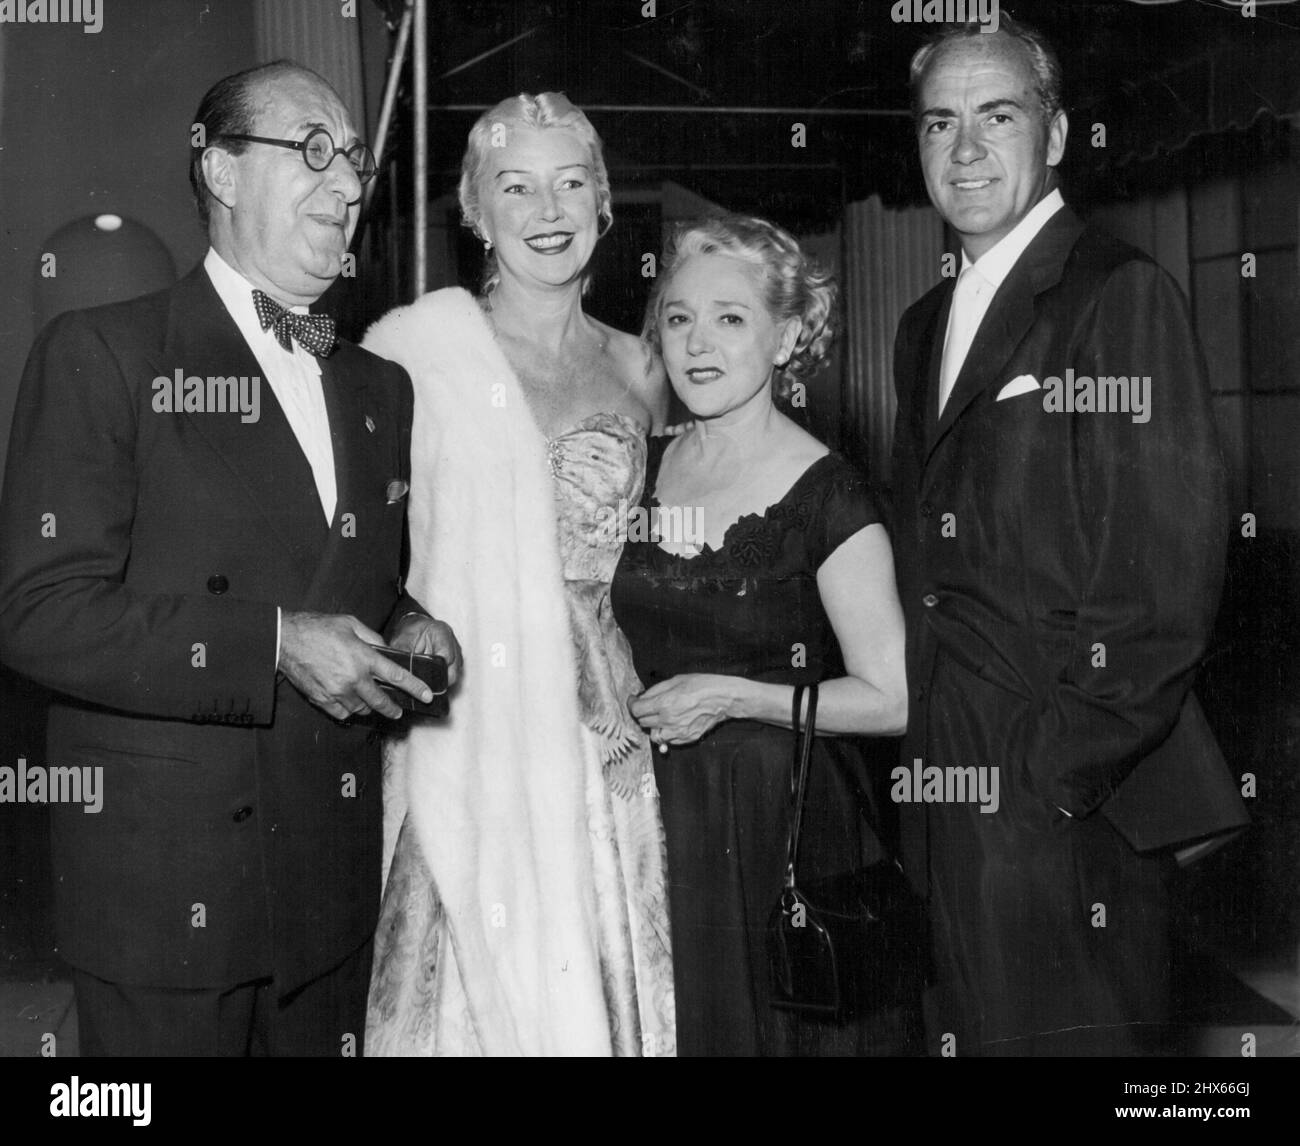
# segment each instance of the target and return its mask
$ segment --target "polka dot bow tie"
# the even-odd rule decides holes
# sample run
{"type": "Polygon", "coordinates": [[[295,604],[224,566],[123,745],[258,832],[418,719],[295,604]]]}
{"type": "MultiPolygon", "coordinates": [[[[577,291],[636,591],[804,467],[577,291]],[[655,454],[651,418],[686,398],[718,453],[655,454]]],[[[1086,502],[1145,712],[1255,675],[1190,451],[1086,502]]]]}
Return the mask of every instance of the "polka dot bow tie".
{"type": "Polygon", "coordinates": [[[281,346],[286,350],[291,350],[291,339],[296,340],[302,348],[312,355],[323,357],[330,354],[335,344],[334,320],[328,316],[305,314],[289,311],[262,291],[253,289],[254,305],[262,328],[272,330],[281,346]]]}

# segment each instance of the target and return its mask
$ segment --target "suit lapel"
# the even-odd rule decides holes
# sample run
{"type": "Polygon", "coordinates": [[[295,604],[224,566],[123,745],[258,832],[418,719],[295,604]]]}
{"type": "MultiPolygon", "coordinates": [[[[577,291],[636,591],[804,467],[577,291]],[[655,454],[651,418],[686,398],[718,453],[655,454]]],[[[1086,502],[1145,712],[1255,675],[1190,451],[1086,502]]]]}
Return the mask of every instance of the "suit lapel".
{"type": "MultiPolygon", "coordinates": [[[[318,359],[321,366],[321,381],[329,420],[336,481],[337,499],[335,513],[324,548],[308,591],[309,602],[328,596],[344,596],[352,578],[362,565],[352,560],[347,567],[350,571],[347,584],[338,587],[331,584],[339,559],[349,554],[348,547],[356,545],[355,534],[350,530],[345,536],[345,514],[351,514],[353,522],[364,499],[361,486],[365,478],[360,431],[367,417],[364,410],[366,386],[365,374],[344,367],[340,362],[341,355],[337,351],[331,357],[318,359]]],[[[359,523],[357,528],[365,528],[367,523],[359,523]]]]}
{"type": "MultiPolygon", "coordinates": [[[[933,427],[927,454],[927,463],[952,426],[990,385],[1002,378],[1003,370],[1037,317],[1036,297],[1060,281],[1066,259],[1084,228],[1080,220],[1068,207],[1062,207],[1044,226],[1018,260],[998,290],[976,334],[941,417],[926,424],[933,427]]],[[[938,365],[942,361],[944,326],[935,330],[935,351],[927,387],[931,408],[937,409],[938,365]]]]}
{"type": "Polygon", "coordinates": [[[366,384],[365,378],[340,366],[337,357],[319,360],[321,367],[321,381],[328,414],[335,467],[338,503],[331,531],[336,533],[340,515],[355,499],[360,440],[357,432],[363,421],[363,411],[366,384]]]}
{"type": "Polygon", "coordinates": [[[953,289],[951,282],[942,282],[934,287],[914,305],[905,318],[898,346],[898,357],[895,365],[898,387],[900,443],[905,440],[919,463],[923,460],[932,437],[937,400],[937,364],[941,355],[942,334],[953,289]]]}
{"type": "MultiPolygon", "coordinates": [[[[931,452],[955,422],[1000,373],[1034,320],[1033,296],[1027,279],[1016,267],[1002,284],[981,323],[942,414],[938,419],[931,444],[931,452]]],[[[943,351],[941,333],[936,357],[941,360],[943,351]]],[[[937,403],[937,374],[934,389],[937,403]]]]}
{"type": "Polygon", "coordinates": [[[948,282],[943,294],[942,303],[935,314],[928,339],[923,345],[927,351],[919,365],[925,372],[924,396],[924,443],[928,446],[934,442],[939,417],[938,404],[945,337],[955,292],[955,282],[948,282]]]}
{"type": "Polygon", "coordinates": [[[325,538],[324,519],[311,468],[256,358],[200,265],[175,288],[164,351],[155,365],[160,376],[172,377],[178,368],[186,376],[257,377],[260,406],[258,420],[245,423],[237,413],[192,413],[183,415],[196,432],[224,460],[259,515],[290,550],[306,579],[315,572],[325,538]]]}

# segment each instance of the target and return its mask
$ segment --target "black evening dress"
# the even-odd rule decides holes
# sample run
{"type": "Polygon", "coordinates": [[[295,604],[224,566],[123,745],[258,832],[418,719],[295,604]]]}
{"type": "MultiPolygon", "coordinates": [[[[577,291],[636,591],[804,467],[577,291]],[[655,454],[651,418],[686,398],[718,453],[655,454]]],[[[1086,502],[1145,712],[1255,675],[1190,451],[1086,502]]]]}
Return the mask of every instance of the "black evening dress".
{"type": "MultiPolygon", "coordinates": [[[[656,754],[655,770],[667,840],[679,1055],[741,1056],[917,1053],[920,1047],[919,1010],[910,1006],[844,1026],[797,1019],[771,1006],[766,944],[766,924],[782,887],[790,813],[793,736],[791,730],[749,721],[726,721],[695,744],[656,754]]],[[[707,546],[695,557],[674,556],[649,539],[627,543],[615,575],[611,597],[616,618],[630,642],[637,671],[647,688],[681,673],[726,674],[777,684],[809,684],[845,675],[841,653],[817,587],[816,570],[843,541],[880,519],[861,474],[840,456],[830,453],[812,464],[778,503],[733,523],[716,551],[707,546]]],[[[852,777],[869,793],[879,785],[866,767],[863,740],[818,736],[815,743],[800,863],[806,877],[843,872],[881,857],[880,843],[861,817],[852,777]]],[[[668,438],[651,439],[642,507],[648,514],[668,438]]]]}

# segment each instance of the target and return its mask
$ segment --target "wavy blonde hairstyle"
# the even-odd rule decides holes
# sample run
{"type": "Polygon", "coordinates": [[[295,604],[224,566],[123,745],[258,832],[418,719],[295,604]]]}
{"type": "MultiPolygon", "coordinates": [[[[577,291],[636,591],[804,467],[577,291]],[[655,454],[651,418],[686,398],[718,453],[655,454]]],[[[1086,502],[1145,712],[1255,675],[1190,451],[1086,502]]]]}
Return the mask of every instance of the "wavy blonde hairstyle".
{"type": "Polygon", "coordinates": [[[794,237],[776,225],[756,217],[727,214],[678,225],[670,240],[648,304],[641,338],[661,354],[659,327],[667,291],[675,271],[694,255],[723,253],[756,267],[762,274],[763,296],[772,320],[779,324],[797,317],[801,328],[788,362],[775,368],[774,391],[782,399],[788,398],[794,381],[810,377],[824,364],[838,331],[835,305],[839,289],[834,277],[801,249],[794,237]]]}
{"type": "MultiPolygon", "coordinates": [[[[598,214],[604,225],[598,235],[606,234],[613,222],[610,183],[600,138],[585,114],[562,93],[544,92],[535,96],[525,93],[504,100],[480,116],[470,131],[466,150],[463,156],[458,192],[463,224],[482,240],[480,189],[492,150],[494,130],[498,124],[511,128],[549,129],[570,130],[589,148],[598,205],[598,214]]],[[[488,253],[482,293],[489,293],[500,280],[495,254],[488,253]]],[[[587,291],[590,283],[590,273],[584,273],[582,290],[587,291]]]]}

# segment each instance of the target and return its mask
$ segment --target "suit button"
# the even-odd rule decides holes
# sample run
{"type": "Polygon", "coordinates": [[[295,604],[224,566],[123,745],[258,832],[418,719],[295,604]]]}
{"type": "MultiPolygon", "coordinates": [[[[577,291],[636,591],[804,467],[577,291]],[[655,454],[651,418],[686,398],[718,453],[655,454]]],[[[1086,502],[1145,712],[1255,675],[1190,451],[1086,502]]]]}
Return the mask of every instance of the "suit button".
{"type": "Polygon", "coordinates": [[[919,511],[922,517],[927,518],[931,517],[934,511],[933,504],[928,501],[921,503],[919,511]]]}
{"type": "Polygon", "coordinates": [[[938,597],[932,593],[930,594],[926,594],[922,599],[922,603],[928,608],[934,608],[938,603],[938,597]]]}
{"type": "Polygon", "coordinates": [[[923,701],[926,695],[926,690],[924,686],[916,688],[915,698],[918,702],[923,701]]]}
{"type": "Polygon", "coordinates": [[[229,587],[229,582],[226,576],[219,574],[214,574],[207,579],[207,588],[209,592],[215,595],[220,595],[226,592],[229,587]]]}
{"type": "Polygon", "coordinates": [[[254,809],[250,806],[243,806],[233,813],[232,820],[237,823],[242,823],[252,816],[254,809]]]}

